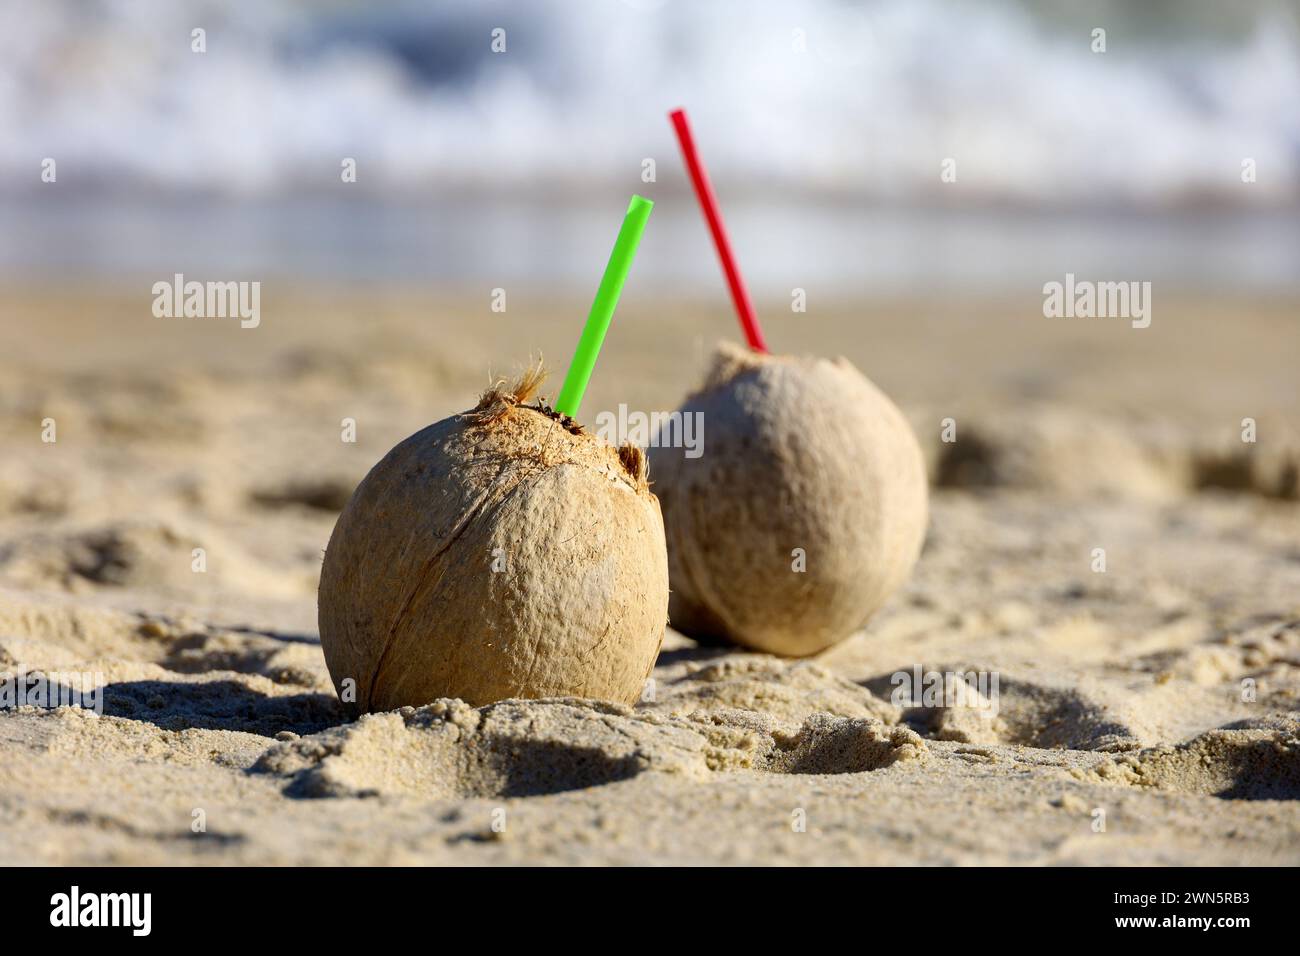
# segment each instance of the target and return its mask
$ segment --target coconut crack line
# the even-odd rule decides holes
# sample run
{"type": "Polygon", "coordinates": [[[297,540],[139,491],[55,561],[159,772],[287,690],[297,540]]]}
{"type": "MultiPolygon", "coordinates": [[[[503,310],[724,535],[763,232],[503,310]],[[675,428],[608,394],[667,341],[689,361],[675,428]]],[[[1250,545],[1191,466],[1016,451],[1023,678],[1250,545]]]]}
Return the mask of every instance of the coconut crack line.
{"type": "MultiPolygon", "coordinates": [[[[530,469],[520,475],[512,482],[502,484],[501,478],[507,466],[503,464],[492,481],[475,500],[437,550],[425,563],[417,580],[390,627],[367,691],[366,706],[370,703],[370,694],[376,684],[384,674],[398,632],[417,601],[441,580],[443,574],[433,575],[434,569],[444,555],[476,522],[498,506],[518,488],[526,484],[536,486],[544,477],[549,468],[570,462],[548,459],[539,447],[536,456],[529,461],[530,469]]],[[[534,647],[530,676],[541,645],[540,639],[534,647]]]]}
{"type": "MultiPolygon", "coordinates": [[[[492,493],[505,471],[504,463],[493,479],[456,524],[451,533],[425,563],[414,586],[392,622],[366,691],[367,698],[365,704],[368,708],[372,690],[383,673],[398,630],[408,615],[416,599],[437,582],[429,580],[434,567],[451,546],[459,539],[482,512],[493,497],[492,493]]],[[[498,496],[498,501],[515,486],[516,482],[498,496]]],[[[436,579],[441,580],[441,574],[436,579]]]]}

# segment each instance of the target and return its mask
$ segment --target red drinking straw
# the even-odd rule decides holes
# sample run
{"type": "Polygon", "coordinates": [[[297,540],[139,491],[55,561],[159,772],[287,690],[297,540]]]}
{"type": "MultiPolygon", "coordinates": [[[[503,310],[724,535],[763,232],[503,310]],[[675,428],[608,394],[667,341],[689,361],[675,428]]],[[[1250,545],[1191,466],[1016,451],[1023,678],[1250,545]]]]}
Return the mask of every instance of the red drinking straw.
{"type": "Polygon", "coordinates": [[[720,258],[735,307],[749,345],[755,351],[761,353],[768,352],[751,300],[737,266],[710,180],[697,151],[687,117],[683,109],[676,109],[669,114],[676,132],[692,182],[714,240],[720,258]]]}

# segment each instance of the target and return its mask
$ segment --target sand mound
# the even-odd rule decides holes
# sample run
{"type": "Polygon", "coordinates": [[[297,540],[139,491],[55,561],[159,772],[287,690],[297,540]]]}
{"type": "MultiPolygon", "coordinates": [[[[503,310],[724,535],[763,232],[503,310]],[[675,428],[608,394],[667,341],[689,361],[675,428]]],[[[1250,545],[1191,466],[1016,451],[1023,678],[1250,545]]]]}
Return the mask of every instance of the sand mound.
{"type": "MultiPolygon", "coordinates": [[[[1300,494],[1300,435],[1290,428],[1273,429],[1254,443],[1244,443],[1228,429],[1212,436],[1175,427],[1166,422],[1142,422],[1080,413],[1076,410],[1045,404],[1028,414],[1010,417],[995,411],[976,410],[956,421],[956,441],[943,441],[942,430],[918,425],[933,485],[940,488],[1014,488],[1050,491],[1074,497],[1117,495],[1143,500],[1168,500],[1211,489],[1245,492],[1268,498],[1295,500],[1300,494]]],[[[923,418],[927,425],[939,420],[938,415],[923,418]]]]}
{"type": "Polygon", "coordinates": [[[1230,632],[1197,647],[1156,653],[1136,663],[1167,679],[1176,676],[1200,686],[1213,686],[1249,680],[1264,694],[1280,690],[1284,696],[1277,703],[1300,704],[1288,687],[1296,677],[1300,677],[1300,620],[1281,620],[1253,626],[1238,632],[1230,632]]]}
{"type": "Polygon", "coordinates": [[[333,690],[316,639],[300,635],[232,629],[204,624],[191,617],[128,613],[105,605],[62,603],[28,596],[15,591],[0,589],[0,666],[30,670],[93,664],[97,669],[112,663],[151,663],[166,671],[190,674],[229,672],[261,676],[277,684],[327,691],[333,690]]]}
{"type": "Polygon", "coordinates": [[[261,562],[220,533],[206,527],[163,520],[135,520],[110,523],[93,527],[35,531],[0,545],[0,582],[13,587],[39,591],[60,590],[83,594],[100,588],[141,589],[157,593],[186,595],[224,589],[288,597],[303,594],[305,580],[261,562]]]}
{"type": "Polygon", "coordinates": [[[661,699],[642,705],[645,710],[672,716],[689,716],[714,710],[737,710],[758,712],[784,727],[796,727],[815,714],[861,719],[873,719],[892,724],[898,721],[899,711],[863,686],[836,674],[823,666],[803,661],[791,662],[768,656],[734,653],[715,661],[687,664],[680,675],[660,682],[661,699]]]}
{"type": "Polygon", "coordinates": [[[1154,747],[1094,771],[1096,779],[1158,789],[1213,796],[1227,800],[1300,800],[1300,718],[1275,718],[1238,727],[1208,731],[1180,745],[1154,747]]]}
{"type": "Polygon", "coordinates": [[[286,791],[295,796],[326,797],[404,794],[430,798],[467,797],[526,797],[599,786],[654,771],[702,781],[715,772],[750,770],[797,774],[854,773],[878,769],[926,753],[923,740],[907,728],[887,728],[878,720],[813,715],[791,736],[774,730],[772,723],[752,713],[716,709],[688,718],[636,714],[627,708],[592,701],[566,699],[539,701],[506,701],[475,709],[458,700],[442,700],[424,707],[364,716],[356,723],[271,748],[253,769],[291,778],[286,791]]]}

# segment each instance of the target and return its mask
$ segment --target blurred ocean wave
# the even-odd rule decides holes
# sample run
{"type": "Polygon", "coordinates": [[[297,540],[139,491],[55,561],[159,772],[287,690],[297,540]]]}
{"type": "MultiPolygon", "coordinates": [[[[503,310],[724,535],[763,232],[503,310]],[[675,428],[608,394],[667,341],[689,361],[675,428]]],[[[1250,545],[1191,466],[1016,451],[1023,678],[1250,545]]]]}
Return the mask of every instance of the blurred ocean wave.
{"type": "Polygon", "coordinates": [[[881,0],[877,3],[629,0],[566,0],[361,3],[269,0],[243,4],[169,0],[2,0],[0,15],[0,194],[40,190],[40,159],[56,158],[60,184],[74,191],[215,193],[250,197],[338,190],[341,157],[358,160],[358,191],[395,198],[465,193],[577,195],[597,184],[637,184],[646,156],[680,182],[677,153],[664,112],[687,105],[714,174],[735,196],[825,194],[908,203],[952,202],[938,178],[941,159],[955,157],[962,201],[1020,204],[1165,206],[1222,202],[1275,206],[1300,199],[1300,8],[1294,0],[1246,2],[964,2],[960,0],[881,0]],[[1258,163],[1258,181],[1243,191],[1239,172],[1245,156],[1258,163]],[[1107,29],[1107,53],[1090,51],[1090,32],[1107,29]],[[194,27],[206,29],[207,53],[190,52],[194,27]],[[491,30],[506,30],[506,53],[491,52],[491,30]]]}

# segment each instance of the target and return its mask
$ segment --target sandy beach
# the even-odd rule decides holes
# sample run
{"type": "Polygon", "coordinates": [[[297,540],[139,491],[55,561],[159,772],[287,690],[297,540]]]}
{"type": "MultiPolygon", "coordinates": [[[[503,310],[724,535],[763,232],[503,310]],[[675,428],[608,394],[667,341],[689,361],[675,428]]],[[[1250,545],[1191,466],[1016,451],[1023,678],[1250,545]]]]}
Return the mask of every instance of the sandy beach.
{"type": "MultiPolygon", "coordinates": [[[[544,286],[512,286],[506,313],[491,312],[487,289],[422,286],[313,286],[265,281],[258,328],[227,319],[159,319],[150,314],[148,284],[69,287],[7,284],[0,300],[0,672],[102,674],[103,713],[25,706],[0,712],[0,862],[15,864],[1300,864],[1300,404],[1295,377],[1300,303],[1287,299],[1163,295],[1146,330],[1115,319],[1044,319],[1039,288],[1018,297],[839,300],[794,316],[783,302],[761,302],[775,350],[847,356],[905,411],[925,449],[932,484],[930,529],[915,575],[857,635],[813,658],[797,661],[698,644],[668,630],[649,698],[631,708],[580,700],[508,701],[476,709],[454,699],[350,720],[338,703],[319,645],[315,607],[322,552],[339,511],[364,473],[396,442],[429,423],[472,407],[482,388],[542,355],[554,371],[544,393],[553,395],[587,303],[544,286]],[[899,702],[896,674],[996,674],[996,711],[899,702]],[[1241,441],[1245,418],[1255,421],[1256,442],[1241,441]]],[[[702,376],[713,342],[736,335],[726,304],[640,293],[625,298],[584,405],[584,418],[606,409],[670,410],[702,376]]]]}

